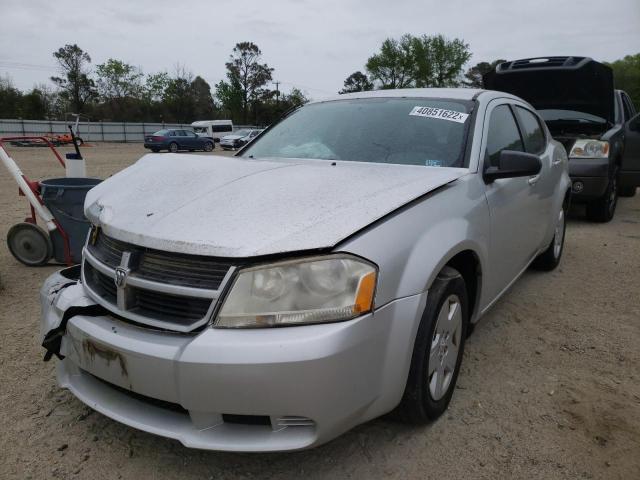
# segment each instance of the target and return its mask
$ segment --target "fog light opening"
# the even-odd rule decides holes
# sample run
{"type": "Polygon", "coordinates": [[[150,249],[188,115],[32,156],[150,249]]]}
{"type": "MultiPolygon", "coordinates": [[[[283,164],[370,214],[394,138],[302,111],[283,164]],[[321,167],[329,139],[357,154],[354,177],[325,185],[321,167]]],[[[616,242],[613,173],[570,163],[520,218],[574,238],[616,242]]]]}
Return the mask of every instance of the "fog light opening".
{"type": "Polygon", "coordinates": [[[584,185],[582,181],[574,181],[572,185],[572,188],[573,192],[578,193],[579,193],[584,190],[584,185]]]}

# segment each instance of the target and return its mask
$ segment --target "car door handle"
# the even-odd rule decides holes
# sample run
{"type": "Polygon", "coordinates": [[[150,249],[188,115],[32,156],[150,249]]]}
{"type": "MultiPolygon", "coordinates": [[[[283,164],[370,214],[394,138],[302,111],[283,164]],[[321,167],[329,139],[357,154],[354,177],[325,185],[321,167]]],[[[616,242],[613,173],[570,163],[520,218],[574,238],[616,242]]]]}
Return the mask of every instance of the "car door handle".
{"type": "Polygon", "coordinates": [[[537,176],[530,177],[528,180],[529,185],[533,186],[534,185],[536,184],[540,177],[540,175],[535,175],[537,176]]]}

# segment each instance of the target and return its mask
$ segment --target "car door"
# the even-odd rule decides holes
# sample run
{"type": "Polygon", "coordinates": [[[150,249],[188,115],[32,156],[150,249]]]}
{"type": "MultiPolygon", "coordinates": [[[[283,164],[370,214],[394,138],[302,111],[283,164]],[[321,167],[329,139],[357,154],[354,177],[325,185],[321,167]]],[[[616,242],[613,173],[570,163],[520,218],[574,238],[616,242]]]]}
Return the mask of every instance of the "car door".
{"type": "Polygon", "coordinates": [[[536,182],[530,182],[532,194],[537,198],[538,204],[536,224],[540,226],[536,233],[540,235],[538,240],[543,241],[554,227],[557,213],[553,211],[554,199],[559,195],[557,191],[560,187],[560,180],[563,170],[561,157],[554,158],[554,146],[547,141],[547,133],[539,116],[526,106],[522,104],[515,104],[513,108],[517,118],[524,144],[525,151],[536,155],[541,159],[542,167],[536,182]]]}
{"type": "Polygon", "coordinates": [[[186,136],[186,132],[183,130],[176,130],[176,139],[178,142],[180,149],[187,149],[191,148],[189,145],[188,137],[186,136]]]}
{"type": "Polygon", "coordinates": [[[621,171],[625,172],[637,172],[637,175],[640,176],[640,114],[636,114],[633,104],[626,94],[622,93],[622,97],[624,116],[624,136],[625,140],[624,145],[624,150],[621,167],[621,171]]]}
{"type": "MultiPolygon", "coordinates": [[[[486,197],[489,207],[491,228],[489,254],[490,281],[488,287],[490,298],[496,298],[524,270],[537,253],[547,224],[540,225],[541,211],[544,207],[540,202],[540,174],[532,177],[521,177],[497,179],[486,185],[486,197]]],[[[504,150],[525,151],[524,144],[510,101],[496,100],[489,105],[485,118],[483,156],[485,169],[491,166],[498,166],[500,153],[504,150]]]]}
{"type": "Polygon", "coordinates": [[[186,138],[185,140],[189,146],[189,148],[196,149],[201,149],[202,147],[202,143],[201,139],[198,135],[191,131],[187,130],[184,131],[186,138]]]}

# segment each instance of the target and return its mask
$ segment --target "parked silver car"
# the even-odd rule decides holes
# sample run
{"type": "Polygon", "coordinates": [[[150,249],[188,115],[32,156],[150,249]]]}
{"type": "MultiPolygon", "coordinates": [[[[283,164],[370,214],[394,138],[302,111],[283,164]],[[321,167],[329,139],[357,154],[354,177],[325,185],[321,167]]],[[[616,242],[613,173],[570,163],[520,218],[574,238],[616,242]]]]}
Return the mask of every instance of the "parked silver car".
{"type": "Polygon", "coordinates": [[[182,163],[171,157],[148,156],[95,187],[87,196],[84,212],[94,225],[88,239],[82,265],[53,274],[42,287],[42,335],[48,358],[58,355],[58,382],[83,402],[115,420],[142,430],[177,439],[189,447],[237,451],[301,450],[326,442],[356,425],[396,409],[398,417],[417,424],[442,415],[452,397],[467,335],[479,319],[531,264],[550,271],[561,259],[570,186],[566,153],[528,103],[505,93],[466,89],[417,89],[355,93],[305,105],[287,116],[235,157],[190,157],[182,163]]]}
{"type": "Polygon", "coordinates": [[[263,130],[261,129],[242,129],[237,131],[232,134],[222,137],[220,141],[220,145],[223,149],[228,150],[233,150],[238,149],[249,143],[255,139],[263,130]]]}

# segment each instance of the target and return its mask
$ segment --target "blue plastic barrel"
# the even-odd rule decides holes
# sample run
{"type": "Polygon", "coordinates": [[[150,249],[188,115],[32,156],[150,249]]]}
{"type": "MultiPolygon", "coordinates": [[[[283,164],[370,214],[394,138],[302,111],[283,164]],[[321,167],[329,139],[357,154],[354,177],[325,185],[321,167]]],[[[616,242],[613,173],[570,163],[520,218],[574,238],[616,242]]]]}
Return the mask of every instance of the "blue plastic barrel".
{"type": "MultiPolygon", "coordinates": [[[[41,194],[45,205],[51,212],[56,220],[69,237],[71,255],[73,263],[80,263],[82,256],[82,250],[91,224],[84,215],[84,202],[87,192],[102,180],[91,178],[57,178],[41,181],[41,194]]],[[[54,250],[54,258],[59,262],[66,262],[63,236],[56,230],[50,232],[54,250]]]]}

